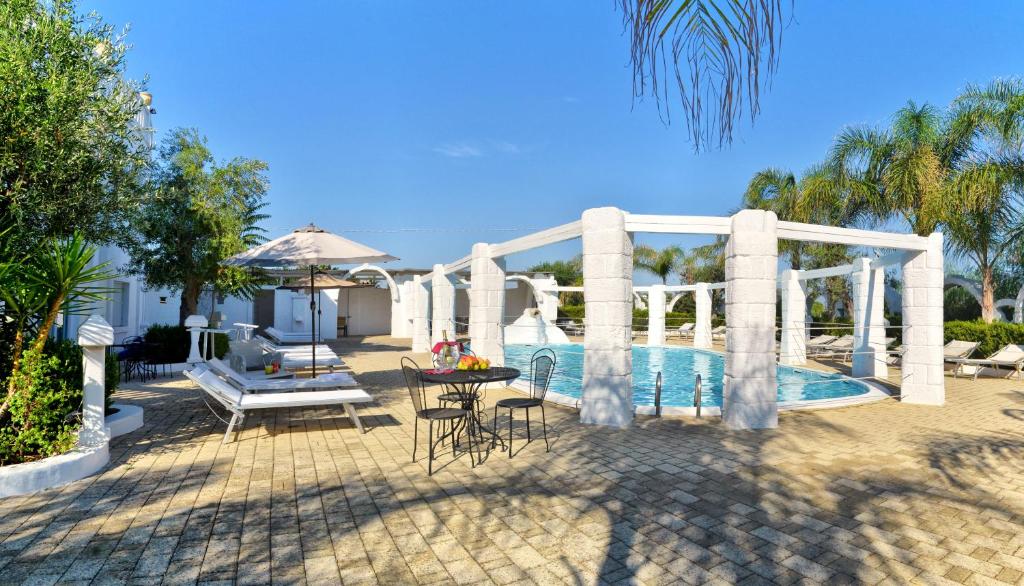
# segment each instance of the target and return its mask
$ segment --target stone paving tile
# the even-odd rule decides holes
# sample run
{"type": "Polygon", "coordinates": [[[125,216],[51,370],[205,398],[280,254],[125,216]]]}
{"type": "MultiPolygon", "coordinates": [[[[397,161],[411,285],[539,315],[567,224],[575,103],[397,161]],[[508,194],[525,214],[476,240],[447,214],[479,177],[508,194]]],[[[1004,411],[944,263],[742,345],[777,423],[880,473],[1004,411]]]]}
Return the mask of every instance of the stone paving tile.
{"type": "MultiPolygon", "coordinates": [[[[861,584],[1024,584],[1024,386],[1015,381],[947,379],[947,407],[906,406],[895,400],[838,410],[780,414],[780,429],[756,432],[728,432],[715,420],[638,418],[631,430],[612,430],[580,426],[575,411],[549,406],[551,453],[517,438],[515,459],[498,450],[474,468],[463,451],[453,461],[450,445],[444,446],[432,477],[426,475],[425,449],[411,462],[412,411],[396,368],[407,347],[400,341],[378,337],[335,344],[376,401],[359,409],[369,433],[359,435],[342,411],[324,408],[280,410],[248,417],[236,443],[221,445],[223,427],[182,377],[124,386],[117,399],[145,406],[147,426],[111,443],[111,465],[96,476],[42,493],[0,501],[0,584],[292,584],[557,584],[794,584],[798,583],[861,584]]],[[[509,392],[488,390],[486,405],[509,392]]]]}

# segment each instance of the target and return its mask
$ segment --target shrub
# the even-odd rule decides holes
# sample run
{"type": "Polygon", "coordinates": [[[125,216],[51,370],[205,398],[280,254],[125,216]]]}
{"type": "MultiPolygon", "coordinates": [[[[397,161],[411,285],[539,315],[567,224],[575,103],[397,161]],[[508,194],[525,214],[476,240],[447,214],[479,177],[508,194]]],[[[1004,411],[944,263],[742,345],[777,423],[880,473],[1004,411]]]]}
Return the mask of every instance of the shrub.
{"type": "MultiPolygon", "coordinates": [[[[33,460],[66,452],[74,446],[77,439],[77,430],[80,425],[83,396],[82,348],[70,340],[58,341],[48,340],[41,355],[30,350],[23,352],[23,369],[13,375],[17,385],[25,391],[17,394],[11,405],[9,419],[0,431],[0,465],[33,460]]],[[[114,356],[107,354],[105,364],[105,391],[106,403],[109,408],[112,395],[118,386],[120,373],[118,362],[114,356]]]]}
{"type": "MultiPolygon", "coordinates": [[[[578,322],[582,320],[585,316],[585,305],[564,305],[558,309],[558,319],[572,319],[578,322]]],[[[677,328],[685,323],[695,321],[694,315],[686,312],[668,312],[665,314],[666,320],[666,328],[671,329],[677,328]]],[[[649,310],[645,309],[633,309],[633,318],[635,326],[646,326],[649,315],[649,310]]],[[[724,318],[719,316],[712,316],[712,326],[716,327],[725,323],[724,318]]]]}
{"type": "MultiPolygon", "coordinates": [[[[145,341],[153,346],[151,360],[158,364],[172,364],[186,362],[189,353],[191,342],[190,334],[184,326],[156,324],[151,326],[143,336],[145,341]]],[[[223,358],[229,350],[229,337],[225,334],[219,333],[214,335],[214,355],[218,358],[223,358]]]]}
{"type": "Polygon", "coordinates": [[[1024,344],[1024,324],[997,322],[988,324],[980,321],[953,321],[944,323],[944,338],[946,343],[954,339],[981,343],[979,347],[975,352],[974,356],[987,356],[994,353],[1007,344],[1024,344]]]}
{"type": "Polygon", "coordinates": [[[73,415],[76,407],[80,409],[82,398],[81,382],[75,387],[69,386],[67,378],[62,374],[62,358],[29,350],[22,353],[22,367],[12,375],[14,383],[22,390],[11,401],[8,421],[0,430],[0,463],[7,464],[28,461],[65,452],[71,449],[75,444],[78,421],[73,415]]]}

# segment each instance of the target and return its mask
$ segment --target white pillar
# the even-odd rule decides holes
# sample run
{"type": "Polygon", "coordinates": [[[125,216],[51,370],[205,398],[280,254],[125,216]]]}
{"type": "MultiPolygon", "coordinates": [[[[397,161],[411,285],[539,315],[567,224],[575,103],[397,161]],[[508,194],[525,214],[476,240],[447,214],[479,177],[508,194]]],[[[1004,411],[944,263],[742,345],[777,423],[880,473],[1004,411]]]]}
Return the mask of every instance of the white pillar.
{"type": "Polygon", "coordinates": [[[559,305],[559,298],[556,289],[558,285],[553,276],[548,275],[544,277],[537,277],[531,278],[534,287],[541,299],[540,307],[541,315],[546,322],[553,323],[557,320],[557,313],[559,305]]]}
{"type": "Polygon", "coordinates": [[[404,320],[403,333],[402,337],[411,339],[413,330],[413,316],[415,312],[415,291],[414,280],[411,278],[401,284],[401,294],[402,312],[404,320]]]}
{"type": "Polygon", "coordinates": [[[782,310],[780,341],[780,363],[787,365],[806,365],[806,329],[807,325],[806,308],[806,289],[805,282],[800,279],[800,271],[789,269],[782,272],[780,282],[782,310]]]}
{"type": "Polygon", "coordinates": [[[903,278],[903,342],[901,400],[909,403],[944,405],[943,332],[943,237],[941,233],[933,233],[928,238],[927,251],[906,252],[902,268],[903,278]]]}
{"type": "Polygon", "coordinates": [[[852,373],[854,377],[874,377],[885,378],[888,374],[886,359],[884,305],[884,268],[871,269],[871,260],[867,258],[858,258],[853,263],[852,283],[854,323],[854,353],[852,359],[852,373]]]}
{"type": "Polygon", "coordinates": [[[647,332],[648,330],[647,343],[648,346],[663,346],[665,342],[666,327],[665,323],[666,303],[666,296],[665,285],[659,284],[651,286],[648,293],[648,319],[647,332]]]}
{"type": "Polygon", "coordinates": [[[206,317],[199,315],[191,315],[186,318],[184,324],[190,333],[190,351],[187,360],[188,364],[193,365],[205,361],[199,347],[199,341],[202,330],[207,327],[208,323],[206,317]]]}
{"type": "Polygon", "coordinates": [[[429,352],[431,348],[428,327],[429,292],[423,282],[422,276],[414,275],[412,283],[412,291],[413,297],[411,326],[412,350],[415,354],[429,352]]]}
{"type": "Polygon", "coordinates": [[[79,444],[93,446],[109,441],[109,431],[105,423],[105,348],[114,343],[113,328],[101,317],[93,314],[78,330],[78,342],[83,351],[83,424],[79,436],[79,444]]]}
{"type": "Polygon", "coordinates": [[[732,216],[730,237],[726,249],[726,319],[727,329],[722,418],[728,427],[735,429],[775,428],[778,424],[775,342],[775,318],[777,267],[777,216],[772,212],[757,210],[743,210],[732,216]]]}
{"type": "Polygon", "coordinates": [[[473,352],[479,357],[489,359],[493,365],[504,365],[504,339],[503,330],[505,283],[505,263],[503,258],[493,259],[490,245],[485,243],[476,243],[472,249],[470,292],[470,312],[469,333],[473,352]]]}
{"type": "Polygon", "coordinates": [[[394,338],[404,338],[408,337],[407,319],[405,313],[405,309],[407,300],[402,296],[406,289],[403,285],[397,285],[389,291],[391,295],[391,323],[390,336],[394,338]]]}
{"type": "Polygon", "coordinates": [[[582,215],[582,233],[584,292],[586,311],[586,325],[584,339],[584,366],[580,417],[582,423],[624,427],[629,426],[633,419],[631,343],[633,247],[632,236],[625,230],[625,214],[619,209],[607,207],[586,210],[582,215]]]}
{"type": "Polygon", "coordinates": [[[432,281],[432,306],[431,339],[432,345],[442,340],[445,331],[450,341],[455,339],[454,315],[455,309],[455,290],[454,285],[444,271],[444,264],[435,264],[433,268],[432,281]]]}
{"type": "Polygon", "coordinates": [[[703,348],[708,349],[713,347],[713,341],[711,332],[712,328],[712,304],[711,291],[708,287],[708,283],[697,283],[695,292],[695,323],[693,345],[696,348],[703,348]]]}

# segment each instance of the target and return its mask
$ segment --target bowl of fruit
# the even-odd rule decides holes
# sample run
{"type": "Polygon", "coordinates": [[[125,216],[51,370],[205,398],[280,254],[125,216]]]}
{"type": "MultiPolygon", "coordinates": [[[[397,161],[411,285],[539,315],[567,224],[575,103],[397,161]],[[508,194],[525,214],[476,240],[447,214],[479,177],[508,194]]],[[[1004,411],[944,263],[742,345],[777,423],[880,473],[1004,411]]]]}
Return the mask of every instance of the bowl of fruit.
{"type": "Polygon", "coordinates": [[[487,370],[490,366],[490,362],[489,360],[469,355],[464,355],[460,357],[455,370],[469,371],[487,370]]]}

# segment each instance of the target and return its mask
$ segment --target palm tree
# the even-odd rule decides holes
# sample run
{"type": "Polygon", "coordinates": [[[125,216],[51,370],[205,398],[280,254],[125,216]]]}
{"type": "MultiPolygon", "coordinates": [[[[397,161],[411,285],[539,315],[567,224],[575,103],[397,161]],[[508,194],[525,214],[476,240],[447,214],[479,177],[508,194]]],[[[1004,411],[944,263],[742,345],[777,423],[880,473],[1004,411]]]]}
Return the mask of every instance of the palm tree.
{"type": "Polygon", "coordinates": [[[634,249],[634,266],[639,269],[653,274],[661,278],[663,284],[667,284],[668,276],[676,272],[682,259],[687,255],[679,246],[672,245],[660,250],[654,248],[647,245],[637,245],[634,249]]]}
{"type": "MultiPolygon", "coordinates": [[[[846,192],[833,168],[827,165],[816,165],[808,169],[799,180],[791,171],[774,168],[765,169],[756,173],[749,183],[743,199],[743,207],[750,209],[761,209],[775,212],[780,220],[841,226],[851,221],[846,192]]],[[[791,268],[799,270],[803,264],[808,245],[802,242],[786,240],[779,243],[779,250],[787,254],[791,268]]]]}
{"type": "Polygon", "coordinates": [[[943,182],[951,169],[958,165],[965,154],[973,133],[970,129],[945,119],[940,111],[928,104],[918,105],[911,101],[897,112],[889,129],[881,131],[866,127],[845,128],[837,138],[830,154],[830,163],[846,187],[848,209],[858,211],[861,217],[883,222],[895,217],[903,218],[916,234],[925,236],[934,231],[943,218],[943,182]]]}
{"type": "Polygon", "coordinates": [[[783,20],[783,0],[620,0],[624,15],[624,24],[631,34],[634,97],[641,99],[651,95],[657,102],[664,120],[668,120],[668,98],[670,85],[660,79],[667,74],[674,80],[685,111],[687,125],[696,149],[731,142],[734,123],[747,111],[752,121],[759,111],[759,92],[770,79],[777,67],[783,20]]]}
{"type": "Polygon", "coordinates": [[[1024,133],[1024,84],[1019,80],[996,80],[984,88],[971,86],[953,102],[952,125],[974,139],[964,155],[964,163],[951,171],[944,190],[949,211],[945,223],[948,249],[955,255],[968,258],[975,263],[981,278],[983,320],[990,323],[995,317],[995,272],[1009,251],[1019,248],[1024,229],[1024,210],[1021,202],[1024,191],[1024,149],[1021,144],[1024,133]]]}

